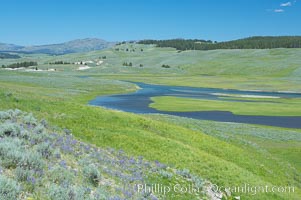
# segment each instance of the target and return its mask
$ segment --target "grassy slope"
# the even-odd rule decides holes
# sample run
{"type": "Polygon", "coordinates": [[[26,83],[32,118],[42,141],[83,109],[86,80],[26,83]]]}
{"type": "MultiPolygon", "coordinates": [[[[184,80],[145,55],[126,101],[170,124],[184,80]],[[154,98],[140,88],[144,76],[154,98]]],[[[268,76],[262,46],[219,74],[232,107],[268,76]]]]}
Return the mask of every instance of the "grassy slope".
{"type": "Polygon", "coordinates": [[[200,131],[208,135],[213,136],[221,140],[252,152],[253,155],[258,154],[262,156],[260,167],[268,167],[270,171],[274,167],[268,165],[278,163],[275,165],[286,165],[294,175],[290,181],[297,180],[300,173],[301,167],[299,160],[299,156],[301,151],[300,147],[301,135],[300,130],[294,130],[281,128],[258,126],[254,125],[207,121],[202,121],[193,119],[162,115],[148,115],[150,118],[172,124],[183,126],[195,131],[200,131]]]}
{"type": "Polygon", "coordinates": [[[110,76],[112,69],[115,74],[110,77],[126,80],[131,80],[142,81],[151,83],[192,86],[197,87],[208,87],[229,88],[244,89],[275,90],[286,90],[301,91],[299,75],[300,75],[300,59],[301,49],[292,50],[288,49],[258,50],[226,50],[204,51],[189,51],[178,53],[174,50],[169,48],[159,49],[150,47],[142,53],[140,52],[109,52],[108,63],[108,68],[100,70],[110,76]],[[140,63],[144,64],[143,70],[137,67],[130,68],[121,67],[122,61],[132,62],[137,65],[140,63]],[[162,64],[168,64],[172,67],[168,69],[160,68],[162,64]],[[139,73],[139,76],[134,75],[139,73]]]}
{"type": "MultiPolygon", "coordinates": [[[[34,60],[39,62],[39,68],[56,68],[61,71],[68,72],[74,72],[84,75],[89,75],[121,80],[142,81],[149,83],[203,87],[229,88],[238,89],[249,89],[281,91],[301,91],[301,82],[300,78],[301,70],[300,66],[301,58],[301,49],[276,49],[254,50],[225,50],[203,51],[187,51],[179,53],[174,49],[170,48],[157,48],[152,46],[127,44],[118,47],[122,50],[118,51],[111,49],[80,54],[71,54],[60,56],[34,55],[24,55],[24,58],[17,60],[19,61],[34,60]],[[80,72],[76,72],[78,66],[72,65],[64,65],[56,66],[44,64],[46,63],[61,60],[68,62],[91,60],[99,59],[99,57],[105,55],[107,58],[101,66],[92,65],[92,69],[80,72]],[[122,62],[132,62],[134,67],[126,67],[122,66],[122,62]],[[160,66],[165,63],[172,67],[169,69],[165,69],[160,66]],[[135,52],[125,51],[126,48],[130,49],[135,49],[135,52]],[[143,63],[143,67],[138,66],[143,63]],[[141,48],[144,50],[142,53],[141,48]]],[[[0,65],[16,62],[16,60],[6,59],[0,61],[0,65]]]]}
{"type": "MultiPolygon", "coordinates": [[[[11,110],[4,112],[0,110],[0,168],[1,172],[0,177],[0,200],[23,199],[43,199],[56,200],[60,199],[65,200],[70,199],[79,200],[88,199],[92,200],[107,199],[144,199],[145,194],[135,192],[135,184],[149,184],[158,182],[163,183],[181,184],[186,185],[191,184],[191,180],[187,177],[193,177],[193,184],[197,187],[201,187],[200,183],[207,185],[203,180],[184,171],[168,167],[161,163],[147,161],[140,157],[138,158],[129,156],[122,151],[118,151],[111,148],[105,149],[96,148],[94,145],[84,143],[75,139],[69,131],[64,132],[59,128],[54,129],[44,120],[39,122],[32,115],[16,110],[11,110]],[[24,160],[26,160],[27,165],[23,165],[24,160]],[[88,187],[91,191],[86,191],[88,187]]],[[[171,191],[166,198],[171,199],[184,199],[182,195],[171,191]]],[[[159,193],[155,196],[146,199],[165,198],[159,193]]],[[[185,199],[196,199],[194,195],[186,195],[185,199]]]]}
{"type": "Polygon", "coordinates": [[[264,98],[260,101],[250,102],[224,101],[216,100],[205,100],[189,98],[185,98],[168,96],[163,97],[153,97],[151,101],[155,101],[150,106],[156,109],[166,111],[176,111],[180,112],[191,111],[217,111],[215,110],[224,111],[228,111],[232,112],[236,114],[245,115],[252,115],[275,116],[301,116],[301,101],[298,99],[271,100],[269,99],[264,101],[264,98]]]}

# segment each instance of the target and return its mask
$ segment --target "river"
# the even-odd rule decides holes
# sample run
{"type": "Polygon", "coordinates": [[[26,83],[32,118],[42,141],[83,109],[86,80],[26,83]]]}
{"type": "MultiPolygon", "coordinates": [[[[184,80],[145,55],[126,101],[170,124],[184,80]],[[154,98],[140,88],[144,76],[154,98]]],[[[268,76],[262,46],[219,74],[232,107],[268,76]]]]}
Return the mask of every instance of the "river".
{"type": "MultiPolygon", "coordinates": [[[[242,115],[238,115],[225,111],[206,111],[184,112],[170,112],[157,110],[148,106],[152,103],[150,98],[157,96],[167,96],[184,97],[201,99],[222,100],[218,97],[222,97],[226,95],[243,95],[255,97],[263,97],[278,98],[301,98],[301,93],[270,92],[256,91],[245,91],[228,89],[206,88],[199,88],[180,86],[176,86],[156,85],[141,83],[134,83],[141,88],[134,93],[115,95],[97,97],[89,102],[90,105],[100,106],[112,109],[141,114],[148,114],[155,113],[172,115],[197,119],[204,120],[210,120],[224,122],[230,122],[254,124],[301,129],[301,116],[264,116],[242,115]]],[[[233,100],[237,102],[242,100],[233,100]]],[[[246,101],[252,101],[251,99],[246,101]]]]}

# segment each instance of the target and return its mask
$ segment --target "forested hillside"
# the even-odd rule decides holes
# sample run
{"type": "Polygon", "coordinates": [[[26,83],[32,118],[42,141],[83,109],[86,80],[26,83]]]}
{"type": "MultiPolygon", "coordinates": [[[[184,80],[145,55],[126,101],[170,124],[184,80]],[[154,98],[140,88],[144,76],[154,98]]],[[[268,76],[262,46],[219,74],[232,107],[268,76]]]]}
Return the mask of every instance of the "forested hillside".
{"type": "Polygon", "coordinates": [[[154,44],[160,47],[172,47],[178,50],[204,50],[227,49],[261,49],[284,48],[301,48],[301,36],[281,36],[277,37],[267,36],[255,36],[257,37],[252,37],[236,40],[224,42],[213,42],[210,40],[187,40],[183,39],[161,40],[143,40],[138,42],[141,44],[154,44]]]}

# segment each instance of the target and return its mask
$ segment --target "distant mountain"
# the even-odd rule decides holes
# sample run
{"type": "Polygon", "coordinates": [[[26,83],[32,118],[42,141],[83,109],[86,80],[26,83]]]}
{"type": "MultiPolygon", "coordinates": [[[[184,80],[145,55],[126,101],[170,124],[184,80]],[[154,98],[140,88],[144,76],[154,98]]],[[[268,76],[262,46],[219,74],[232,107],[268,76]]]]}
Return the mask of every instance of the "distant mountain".
{"type": "Polygon", "coordinates": [[[15,44],[10,44],[0,43],[0,51],[17,51],[22,48],[23,48],[23,46],[13,45],[15,44]]]}
{"type": "Polygon", "coordinates": [[[0,51],[0,59],[16,59],[21,58],[19,55],[7,53],[1,53],[0,51]]]}
{"type": "Polygon", "coordinates": [[[32,53],[36,53],[55,54],[53,55],[62,54],[75,53],[82,52],[86,52],[95,50],[99,50],[113,46],[116,43],[110,42],[108,42],[104,40],[93,38],[87,38],[85,39],[79,39],[63,43],[57,44],[44,45],[32,46],[21,46],[9,44],[6,44],[0,43],[0,51],[5,52],[17,52],[32,53]]]}

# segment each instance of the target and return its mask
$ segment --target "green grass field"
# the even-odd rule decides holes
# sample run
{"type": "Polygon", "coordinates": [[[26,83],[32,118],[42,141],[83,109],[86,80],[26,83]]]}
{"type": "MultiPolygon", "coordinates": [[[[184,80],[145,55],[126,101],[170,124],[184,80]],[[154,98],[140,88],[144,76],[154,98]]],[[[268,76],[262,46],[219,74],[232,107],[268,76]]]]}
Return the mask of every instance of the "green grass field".
{"type": "MultiPolygon", "coordinates": [[[[20,60],[33,60],[39,62],[39,69],[57,68],[57,72],[36,72],[0,70],[0,110],[15,109],[31,112],[39,119],[45,118],[53,126],[70,129],[76,138],[99,147],[112,147],[116,149],[123,149],[127,154],[135,156],[143,156],[148,160],[153,161],[157,160],[176,168],[183,169],[189,169],[191,173],[199,176],[221,186],[237,186],[246,183],[255,186],[296,186],[296,193],[260,193],[255,196],[235,193],[231,196],[239,195],[244,199],[298,199],[301,194],[300,176],[301,172],[300,154],[301,150],[301,131],[279,128],[241,124],[203,121],[160,115],[140,115],[111,110],[87,105],[96,96],[131,92],[137,90],[136,85],[122,80],[139,81],[148,83],[202,87],[276,91],[292,91],[301,92],[301,81],[300,77],[301,69],[301,49],[243,50],[191,51],[178,53],[175,49],[167,48],[162,49],[151,46],[126,44],[119,49],[136,48],[135,52],[117,51],[111,49],[81,54],[72,54],[60,56],[36,55],[26,55],[20,60]],[[73,62],[77,61],[98,59],[101,55],[108,57],[101,66],[91,66],[90,70],[78,71],[76,65],[50,66],[44,63],[60,60],[73,62]],[[133,67],[123,67],[122,62],[133,62],[133,67]],[[161,64],[169,64],[171,69],[162,69],[161,64]],[[143,67],[138,66],[143,63],[143,67]]],[[[159,97],[154,99],[156,108],[165,109],[201,110],[208,109],[224,109],[238,114],[275,115],[288,115],[293,116],[300,115],[299,106],[300,102],[296,100],[283,100],[273,99],[274,103],[243,103],[237,102],[235,107],[228,104],[224,101],[210,101],[174,98],[175,97],[159,97]],[[280,109],[279,104],[285,104],[284,108],[280,109]]],[[[0,65],[15,62],[17,60],[0,60],[0,65]]],[[[185,197],[176,197],[181,200],[185,197]]]]}
{"type": "MultiPolygon", "coordinates": [[[[258,99],[253,102],[226,101],[216,100],[203,100],[190,98],[186,98],[167,96],[163,97],[153,97],[151,100],[155,102],[151,104],[150,107],[160,110],[167,111],[176,111],[180,112],[191,111],[229,111],[235,114],[244,115],[251,115],[274,116],[301,116],[301,99],[272,99],[258,99]]],[[[242,100],[245,98],[237,98],[242,100]]]]}

